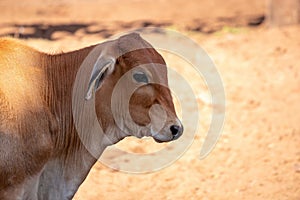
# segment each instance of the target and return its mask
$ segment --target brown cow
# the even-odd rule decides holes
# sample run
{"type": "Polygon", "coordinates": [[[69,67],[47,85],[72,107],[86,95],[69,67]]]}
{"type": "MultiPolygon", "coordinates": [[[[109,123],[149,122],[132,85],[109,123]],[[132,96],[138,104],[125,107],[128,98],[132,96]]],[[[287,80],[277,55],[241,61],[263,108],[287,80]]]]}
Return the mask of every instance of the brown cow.
{"type": "MultiPolygon", "coordinates": [[[[167,68],[164,60],[156,50],[136,33],[132,33],[113,40],[72,52],[54,55],[39,52],[13,39],[0,39],[0,200],[11,199],[71,199],[83,181],[98,158],[92,155],[85,144],[96,147],[98,157],[99,157],[107,146],[116,143],[125,137],[131,135],[139,137],[151,136],[158,142],[168,142],[176,139],[183,133],[183,128],[176,115],[170,91],[167,87],[167,68]],[[85,61],[92,51],[95,56],[89,61],[92,69],[87,75],[90,84],[84,86],[86,90],[86,96],[79,97],[88,102],[94,98],[95,102],[94,106],[96,114],[104,135],[103,140],[93,140],[94,131],[86,135],[84,144],[78,134],[72,112],[72,92],[79,69],[85,61]],[[122,105],[123,97],[112,100],[114,88],[121,77],[126,74],[131,74],[125,81],[129,84],[138,86],[129,100],[129,109],[132,120],[128,120],[122,109],[118,110],[122,125],[118,125],[112,110],[112,102],[122,105]],[[162,120],[160,110],[152,108],[159,105],[165,114],[163,126],[156,130],[155,123],[162,120]],[[130,123],[135,123],[140,129],[131,129],[130,123]],[[162,84],[154,84],[154,81],[162,84]],[[142,67],[146,65],[151,67],[142,67]]],[[[124,84],[120,91],[125,92],[128,85],[124,84]]]]}

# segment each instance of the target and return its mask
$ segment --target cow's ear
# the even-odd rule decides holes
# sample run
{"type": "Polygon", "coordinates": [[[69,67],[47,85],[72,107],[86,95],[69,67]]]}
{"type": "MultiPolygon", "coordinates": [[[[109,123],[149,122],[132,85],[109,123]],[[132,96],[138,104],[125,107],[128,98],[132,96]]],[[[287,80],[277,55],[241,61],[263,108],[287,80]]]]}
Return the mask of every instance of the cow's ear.
{"type": "Polygon", "coordinates": [[[85,98],[87,100],[91,99],[96,90],[98,90],[101,86],[105,78],[114,71],[115,66],[115,62],[116,62],[115,58],[105,55],[100,55],[96,62],[95,63],[91,74],[89,83],[85,98]]]}

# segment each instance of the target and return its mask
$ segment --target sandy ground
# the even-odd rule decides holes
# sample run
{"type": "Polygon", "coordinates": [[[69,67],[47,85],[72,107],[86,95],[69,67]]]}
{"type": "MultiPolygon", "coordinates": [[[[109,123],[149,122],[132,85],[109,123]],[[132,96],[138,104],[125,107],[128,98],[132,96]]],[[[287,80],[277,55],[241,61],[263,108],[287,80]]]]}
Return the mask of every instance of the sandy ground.
{"type": "MultiPolygon", "coordinates": [[[[192,73],[183,71],[184,62],[169,55],[164,55],[168,64],[181,72],[198,92],[197,101],[201,115],[198,131],[190,148],[173,164],[156,172],[145,174],[134,174],[121,172],[97,163],[73,199],[234,199],[257,199],[300,200],[300,68],[299,64],[300,56],[300,26],[289,26],[280,28],[252,27],[264,14],[266,7],[265,2],[257,0],[251,1],[223,1],[219,0],[207,1],[183,1],[176,0],[171,4],[164,0],[158,2],[133,0],[123,2],[115,0],[98,2],[94,1],[74,1],[78,4],[67,1],[43,1],[43,5],[35,0],[28,0],[26,4],[0,0],[0,36],[8,35],[25,38],[25,42],[39,49],[50,52],[56,52],[72,50],[102,41],[110,35],[129,29],[153,25],[179,30],[193,39],[203,48],[214,61],[222,77],[226,95],[226,120],[221,138],[212,153],[203,160],[199,159],[200,149],[208,127],[213,106],[208,99],[209,93],[202,79],[192,73]]],[[[143,153],[152,152],[165,147],[165,144],[157,144],[151,140],[140,140],[129,138],[121,142],[118,147],[134,153],[143,153]]],[[[189,132],[195,124],[185,124],[185,132],[189,132]]],[[[190,110],[195,113],[198,108],[190,110]]],[[[181,88],[174,83],[173,87],[181,88]]],[[[123,163],[116,163],[115,167],[123,163]]]]}

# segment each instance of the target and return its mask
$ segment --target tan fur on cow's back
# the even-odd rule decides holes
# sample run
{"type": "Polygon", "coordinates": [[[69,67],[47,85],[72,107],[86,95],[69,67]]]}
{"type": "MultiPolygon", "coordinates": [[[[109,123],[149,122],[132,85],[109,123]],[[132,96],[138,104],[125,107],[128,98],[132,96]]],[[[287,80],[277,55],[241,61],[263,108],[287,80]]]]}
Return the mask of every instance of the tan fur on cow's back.
{"type": "Polygon", "coordinates": [[[44,83],[43,70],[39,64],[42,54],[30,48],[15,40],[14,39],[0,39],[0,178],[0,186],[14,184],[22,181],[25,176],[39,170],[42,166],[41,160],[45,160],[49,157],[51,148],[51,137],[49,129],[49,118],[50,114],[46,107],[41,95],[44,83]],[[5,177],[11,177],[6,180],[5,177]],[[25,169],[22,171],[19,169],[25,169]]]}
{"type": "Polygon", "coordinates": [[[43,79],[42,74],[41,68],[38,68],[39,57],[39,53],[28,47],[23,45],[15,40],[9,39],[2,39],[0,42],[0,83],[1,99],[1,103],[9,102],[10,109],[12,109],[16,112],[23,112],[27,109],[31,109],[36,106],[40,105],[37,98],[41,96],[40,94],[41,88],[38,88],[43,79]]]}

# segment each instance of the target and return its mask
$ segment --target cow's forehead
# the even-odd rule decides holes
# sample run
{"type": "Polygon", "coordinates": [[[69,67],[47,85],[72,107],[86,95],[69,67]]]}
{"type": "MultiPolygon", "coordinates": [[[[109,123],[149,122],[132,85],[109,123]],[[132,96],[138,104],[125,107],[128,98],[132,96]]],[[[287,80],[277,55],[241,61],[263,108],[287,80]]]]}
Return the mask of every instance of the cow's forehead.
{"type": "Polygon", "coordinates": [[[153,48],[149,43],[142,38],[139,34],[135,33],[131,33],[126,35],[125,35],[117,39],[117,43],[119,50],[120,48],[121,53],[125,53],[139,49],[148,48],[153,48]]]}
{"type": "Polygon", "coordinates": [[[128,52],[122,55],[122,57],[126,63],[132,63],[132,65],[137,65],[149,63],[158,63],[164,65],[165,65],[165,62],[162,56],[153,48],[142,48],[144,49],[140,49],[128,52]]]}
{"type": "Polygon", "coordinates": [[[153,75],[158,76],[163,76],[165,77],[167,73],[167,69],[166,64],[163,58],[162,57],[155,49],[151,48],[146,48],[148,49],[141,49],[129,52],[123,55],[119,58],[120,61],[125,64],[125,71],[131,70],[132,69],[136,69],[140,67],[145,68],[153,75]]]}
{"type": "Polygon", "coordinates": [[[124,72],[133,69],[140,67],[146,68],[152,75],[155,80],[157,77],[159,82],[167,82],[167,69],[165,61],[161,55],[146,41],[136,33],[132,33],[127,35],[123,36],[116,40],[120,55],[119,60],[125,64],[126,68],[124,72]]]}

